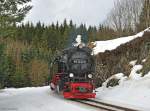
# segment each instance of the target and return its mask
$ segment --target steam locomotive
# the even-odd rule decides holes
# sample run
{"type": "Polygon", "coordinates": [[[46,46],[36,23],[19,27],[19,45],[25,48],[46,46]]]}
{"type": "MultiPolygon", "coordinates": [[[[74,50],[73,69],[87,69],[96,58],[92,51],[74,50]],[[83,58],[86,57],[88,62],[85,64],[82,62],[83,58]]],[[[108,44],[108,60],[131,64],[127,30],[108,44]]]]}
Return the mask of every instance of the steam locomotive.
{"type": "Polygon", "coordinates": [[[50,83],[50,86],[52,90],[64,96],[64,98],[73,99],[80,99],[95,98],[96,95],[94,91],[95,89],[94,83],[93,80],[93,74],[95,70],[95,62],[93,57],[91,54],[92,50],[89,48],[80,44],[80,45],[63,50],[55,59],[53,63],[53,65],[56,66],[52,69],[56,71],[51,72],[54,74],[50,83]]]}

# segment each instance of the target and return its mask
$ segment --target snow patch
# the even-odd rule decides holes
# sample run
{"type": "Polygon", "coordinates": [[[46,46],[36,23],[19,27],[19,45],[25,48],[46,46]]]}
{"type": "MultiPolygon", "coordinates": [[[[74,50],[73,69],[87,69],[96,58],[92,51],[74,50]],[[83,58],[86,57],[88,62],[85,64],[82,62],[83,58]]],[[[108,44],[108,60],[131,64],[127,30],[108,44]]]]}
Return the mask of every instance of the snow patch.
{"type": "Polygon", "coordinates": [[[150,31],[150,27],[145,30],[135,35],[126,37],[121,37],[116,39],[104,41],[96,41],[94,44],[97,46],[93,48],[94,53],[95,55],[101,52],[105,52],[107,50],[111,50],[115,49],[122,44],[124,44],[131,41],[132,40],[139,37],[142,37],[145,31],[150,31]]]}
{"type": "Polygon", "coordinates": [[[142,73],[137,73],[137,71],[139,71],[144,67],[141,65],[135,65],[132,69],[130,74],[129,77],[131,79],[139,79],[141,77],[142,73]]]}
{"type": "Polygon", "coordinates": [[[143,59],[142,61],[143,63],[146,62],[146,59],[143,59]]]}
{"type": "Polygon", "coordinates": [[[133,60],[135,61],[131,61],[129,64],[133,66],[135,66],[137,62],[137,60],[133,60]]]}
{"type": "Polygon", "coordinates": [[[125,76],[124,75],[123,73],[119,73],[114,75],[116,79],[120,79],[125,76]]]}

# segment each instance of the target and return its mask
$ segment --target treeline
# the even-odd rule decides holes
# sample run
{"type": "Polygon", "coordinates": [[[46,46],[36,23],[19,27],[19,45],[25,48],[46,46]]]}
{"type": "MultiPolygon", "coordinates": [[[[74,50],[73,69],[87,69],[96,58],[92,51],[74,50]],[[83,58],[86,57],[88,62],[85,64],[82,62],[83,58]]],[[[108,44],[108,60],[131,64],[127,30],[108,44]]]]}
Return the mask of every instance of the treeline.
{"type": "Polygon", "coordinates": [[[91,27],[87,28],[86,25],[82,24],[78,26],[71,21],[68,24],[66,20],[64,20],[63,24],[59,24],[59,23],[47,26],[39,22],[35,25],[29,22],[25,24],[15,25],[9,27],[9,31],[6,30],[7,34],[3,33],[3,35],[1,32],[0,46],[1,44],[1,53],[0,51],[1,57],[1,67],[0,71],[1,79],[1,87],[19,87],[40,86],[48,84],[48,82],[51,78],[51,75],[49,73],[50,68],[50,64],[53,60],[57,53],[67,47],[71,46],[75,39],[78,34],[82,35],[82,38],[85,43],[92,42],[92,41],[110,39],[116,36],[114,30],[108,27],[105,27],[101,24],[98,30],[96,27],[89,26],[91,27]]]}

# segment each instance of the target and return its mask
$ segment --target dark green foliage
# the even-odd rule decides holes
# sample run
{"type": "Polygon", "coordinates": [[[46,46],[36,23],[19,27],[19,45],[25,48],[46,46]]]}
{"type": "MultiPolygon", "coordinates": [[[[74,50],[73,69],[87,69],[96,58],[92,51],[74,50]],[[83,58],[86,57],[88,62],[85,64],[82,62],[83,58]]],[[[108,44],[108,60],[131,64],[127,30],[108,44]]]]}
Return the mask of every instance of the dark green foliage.
{"type": "Polygon", "coordinates": [[[1,17],[0,22],[0,24],[2,28],[4,27],[11,26],[15,23],[17,22],[21,22],[24,18],[27,13],[32,7],[29,5],[22,6],[21,8],[17,6],[20,5],[24,5],[24,4],[29,2],[32,0],[1,0],[0,5],[0,19],[1,17]]]}
{"type": "Polygon", "coordinates": [[[25,72],[22,70],[17,70],[17,72],[16,72],[10,76],[9,80],[11,84],[9,84],[11,85],[6,87],[14,87],[18,88],[21,87],[25,87],[30,86],[30,82],[27,77],[26,72],[25,72]]]}
{"type": "Polygon", "coordinates": [[[0,85],[1,87],[5,87],[9,85],[10,85],[9,82],[9,78],[14,72],[14,66],[11,58],[6,55],[5,56],[4,49],[4,44],[0,44],[0,85]]]}
{"type": "Polygon", "coordinates": [[[1,0],[0,3],[0,37],[4,37],[13,36],[12,33],[13,35],[15,30],[13,30],[14,26],[15,25],[23,20],[28,11],[33,7],[29,5],[28,6],[26,3],[30,2],[32,0],[1,0]],[[19,5],[23,7],[21,7],[17,6],[19,5]],[[25,6],[24,4],[26,4],[25,6]]]}
{"type": "Polygon", "coordinates": [[[4,44],[0,45],[0,87],[3,87],[4,86],[5,76],[7,76],[4,71],[5,69],[3,65],[5,62],[4,57],[3,53],[4,55],[4,45],[2,45],[4,44]]]}
{"type": "Polygon", "coordinates": [[[107,87],[113,87],[117,85],[119,85],[119,79],[111,79],[107,84],[106,88],[107,87]]]}
{"type": "Polygon", "coordinates": [[[21,57],[21,61],[22,59],[23,63],[29,63],[34,57],[35,56],[33,52],[31,50],[27,51],[29,50],[22,52],[21,57]]]}
{"type": "Polygon", "coordinates": [[[18,27],[16,27],[16,31],[15,38],[22,41],[26,41],[27,43],[32,45],[37,48],[42,48],[47,49],[52,51],[52,53],[55,53],[56,50],[60,50],[66,47],[71,46],[74,41],[75,43],[75,39],[77,35],[82,35],[82,41],[86,43],[97,40],[106,40],[110,39],[115,38],[116,34],[116,32],[112,29],[108,27],[101,25],[102,26],[98,31],[96,27],[91,27],[87,28],[86,25],[81,24],[81,25],[77,27],[71,20],[69,25],[68,23],[67,25],[66,20],[64,20],[63,24],[59,24],[58,21],[56,25],[54,24],[47,26],[39,22],[38,22],[34,27],[32,23],[23,24],[18,27]]]}

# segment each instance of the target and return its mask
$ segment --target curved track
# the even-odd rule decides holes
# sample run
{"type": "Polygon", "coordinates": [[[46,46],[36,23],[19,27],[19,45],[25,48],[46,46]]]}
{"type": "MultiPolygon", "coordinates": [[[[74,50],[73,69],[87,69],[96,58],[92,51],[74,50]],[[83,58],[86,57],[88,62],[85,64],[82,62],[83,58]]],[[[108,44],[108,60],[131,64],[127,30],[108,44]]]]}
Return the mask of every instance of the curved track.
{"type": "Polygon", "coordinates": [[[84,100],[75,100],[75,101],[86,105],[91,106],[95,108],[102,109],[100,110],[113,111],[138,111],[133,109],[132,109],[119,106],[110,104],[97,101],[95,100],[88,99],[84,100]]]}

